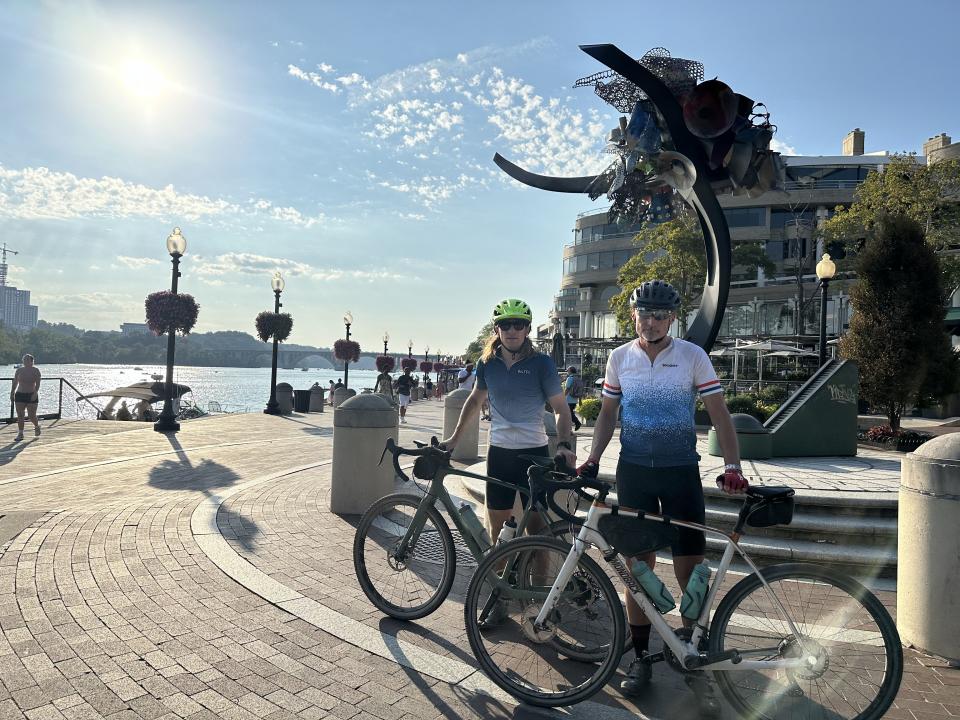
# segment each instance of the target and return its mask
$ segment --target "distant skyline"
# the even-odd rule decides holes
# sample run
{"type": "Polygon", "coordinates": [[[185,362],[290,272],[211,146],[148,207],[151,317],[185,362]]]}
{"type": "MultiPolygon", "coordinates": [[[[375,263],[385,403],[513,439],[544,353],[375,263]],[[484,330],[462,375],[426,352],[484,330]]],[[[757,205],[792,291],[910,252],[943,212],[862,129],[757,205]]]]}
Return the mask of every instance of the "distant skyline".
{"type": "Polygon", "coordinates": [[[544,323],[561,279],[561,255],[578,212],[604,206],[589,199],[534,191],[512,182],[491,163],[497,151],[526,168],[548,174],[586,174],[607,165],[600,149],[618,114],[587,89],[571,89],[575,79],[602,70],[577,44],[612,42],[637,58],[655,45],[704,63],[706,78],[716,77],[767,106],[778,129],[775,148],[790,154],[837,155],[845,133],[858,126],[866,131],[866,151],[920,152],[924,140],[941,132],[960,137],[960,101],[949,88],[957,66],[954,35],[960,22],[960,6],[953,2],[768,3],[596,6],[573,2],[368,4],[279,2],[30,2],[6,2],[0,37],[0,94],[6,101],[0,144],[0,228],[5,242],[21,254],[10,258],[10,284],[30,290],[44,320],[94,329],[118,329],[122,322],[143,322],[143,297],[170,284],[165,238],[178,225],[188,240],[179,289],[194,295],[202,307],[196,331],[252,330],[255,314],[272,306],[270,275],[279,269],[285,276],[284,309],[295,317],[291,342],[323,347],[342,336],[344,311],[354,313],[353,335],[365,350],[376,350],[386,329],[392,348],[461,353],[501,297],[522,297],[544,323]]]}

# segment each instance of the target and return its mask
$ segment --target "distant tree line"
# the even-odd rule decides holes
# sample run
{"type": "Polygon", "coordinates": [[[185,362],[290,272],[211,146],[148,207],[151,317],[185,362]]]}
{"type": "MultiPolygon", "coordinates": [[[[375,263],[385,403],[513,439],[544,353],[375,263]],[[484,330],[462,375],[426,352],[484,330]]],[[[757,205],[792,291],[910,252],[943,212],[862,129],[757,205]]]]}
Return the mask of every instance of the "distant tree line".
{"type": "MultiPolygon", "coordinates": [[[[18,363],[25,352],[34,355],[39,364],[84,363],[162,365],[166,362],[166,337],[149,334],[123,334],[118,331],[104,331],[84,330],[67,323],[51,323],[41,320],[36,328],[26,332],[15,331],[0,325],[0,363],[7,364],[18,363]]],[[[206,333],[195,333],[177,338],[176,363],[185,365],[230,367],[258,367],[262,365],[256,354],[268,355],[272,349],[249,334],[237,331],[219,331],[206,333]],[[239,358],[232,353],[237,350],[254,351],[239,358]]],[[[285,343],[286,350],[314,350],[319,353],[328,353],[328,349],[285,343]]]]}

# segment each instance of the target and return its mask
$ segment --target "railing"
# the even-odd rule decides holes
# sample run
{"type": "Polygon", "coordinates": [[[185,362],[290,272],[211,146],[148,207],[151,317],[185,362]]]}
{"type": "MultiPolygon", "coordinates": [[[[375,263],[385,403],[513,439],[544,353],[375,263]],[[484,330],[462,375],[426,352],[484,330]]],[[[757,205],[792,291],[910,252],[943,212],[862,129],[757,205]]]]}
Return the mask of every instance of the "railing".
{"type": "MultiPolygon", "coordinates": [[[[99,409],[67,380],[61,377],[42,378],[39,396],[38,411],[42,408],[47,408],[48,412],[37,412],[37,420],[63,419],[64,415],[64,385],[75,393],[76,408],[74,413],[67,412],[66,417],[80,418],[85,416],[81,413],[81,403],[86,403],[93,411],[95,417],[99,416],[99,409]],[[58,381],[58,391],[56,401],[56,412],[52,411],[53,404],[49,394],[45,394],[44,391],[51,381],[58,381]]],[[[0,418],[0,423],[10,424],[16,421],[15,404],[11,401],[10,405],[9,416],[5,418],[0,418]]],[[[13,378],[0,378],[0,384],[7,382],[13,383],[13,378]]]]}
{"type": "Polygon", "coordinates": [[[783,188],[788,191],[793,190],[828,189],[854,189],[861,185],[863,181],[855,180],[812,180],[810,181],[788,181],[783,183],[783,188]]]}

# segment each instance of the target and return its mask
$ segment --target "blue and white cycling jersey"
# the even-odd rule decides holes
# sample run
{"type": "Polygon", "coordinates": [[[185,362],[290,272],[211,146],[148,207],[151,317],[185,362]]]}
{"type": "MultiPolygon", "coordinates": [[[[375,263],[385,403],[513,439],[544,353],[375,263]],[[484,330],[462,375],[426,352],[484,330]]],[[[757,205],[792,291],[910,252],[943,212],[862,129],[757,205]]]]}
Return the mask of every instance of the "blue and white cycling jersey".
{"type": "Polygon", "coordinates": [[[722,392],[722,387],[706,352],[695,344],[674,338],[652,363],[636,340],[618,347],[608,357],[602,395],[619,400],[622,404],[621,433],[621,458],[632,463],[650,467],[666,467],[695,464],[700,458],[696,451],[694,416],[696,398],[722,392]]]}

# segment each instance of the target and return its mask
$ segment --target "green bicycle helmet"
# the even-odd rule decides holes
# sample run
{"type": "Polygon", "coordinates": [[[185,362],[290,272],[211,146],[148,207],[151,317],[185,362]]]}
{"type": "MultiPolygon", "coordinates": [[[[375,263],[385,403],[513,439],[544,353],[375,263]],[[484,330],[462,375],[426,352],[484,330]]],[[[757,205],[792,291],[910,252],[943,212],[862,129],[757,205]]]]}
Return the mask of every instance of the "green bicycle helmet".
{"type": "Polygon", "coordinates": [[[493,313],[493,322],[496,323],[501,320],[519,319],[532,323],[532,312],[528,304],[522,300],[514,298],[509,298],[503,300],[495,306],[493,313]]]}

